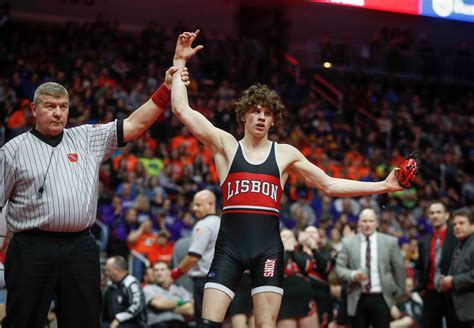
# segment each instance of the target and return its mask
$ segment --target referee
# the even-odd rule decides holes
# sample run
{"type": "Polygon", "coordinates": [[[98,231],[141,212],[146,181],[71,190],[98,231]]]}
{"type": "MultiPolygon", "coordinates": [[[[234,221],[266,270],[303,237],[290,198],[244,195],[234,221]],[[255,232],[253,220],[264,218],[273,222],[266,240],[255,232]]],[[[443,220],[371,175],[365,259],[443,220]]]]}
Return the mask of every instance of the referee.
{"type": "Polygon", "coordinates": [[[192,210],[199,221],[195,225],[192,232],[190,247],[187,254],[178,266],[172,270],[171,275],[174,280],[179,279],[186,271],[193,281],[193,292],[195,311],[195,320],[198,324],[201,319],[204,290],[204,286],[207,280],[207,275],[214,256],[214,250],[220,225],[220,218],[216,213],[216,198],[213,192],[209,190],[201,190],[194,195],[192,206],[192,210]]]}
{"type": "Polygon", "coordinates": [[[37,123],[33,129],[14,138],[4,145],[0,152],[0,208],[5,207],[8,229],[14,233],[6,255],[5,274],[7,289],[6,316],[2,323],[3,328],[22,328],[43,327],[53,295],[57,295],[57,319],[60,327],[100,327],[101,299],[99,251],[90,229],[96,219],[99,165],[126,142],[140,136],[158,117],[170,99],[171,75],[177,69],[171,68],[166,72],[165,81],[149,100],[124,120],[119,120],[101,125],[87,125],[66,129],[69,106],[69,94],[62,85],[52,82],[43,83],[36,90],[30,107],[37,123]]]}

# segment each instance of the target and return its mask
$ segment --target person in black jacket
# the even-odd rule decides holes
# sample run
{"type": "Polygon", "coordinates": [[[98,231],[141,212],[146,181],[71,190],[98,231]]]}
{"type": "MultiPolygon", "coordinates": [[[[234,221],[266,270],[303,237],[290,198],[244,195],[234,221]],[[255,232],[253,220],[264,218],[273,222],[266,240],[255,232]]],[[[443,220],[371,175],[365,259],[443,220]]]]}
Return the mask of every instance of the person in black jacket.
{"type": "Polygon", "coordinates": [[[415,265],[415,275],[416,285],[415,290],[422,295],[424,307],[423,308],[422,321],[423,327],[438,328],[442,328],[443,317],[447,316],[448,302],[446,294],[442,293],[439,284],[439,278],[443,275],[447,275],[449,270],[450,260],[453,253],[456,242],[452,227],[448,222],[450,215],[445,205],[440,201],[432,201],[428,207],[428,217],[433,226],[433,232],[423,237],[419,243],[419,256],[415,265]]]}
{"type": "Polygon", "coordinates": [[[454,233],[458,241],[451,259],[450,267],[447,276],[443,276],[440,281],[440,286],[443,291],[448,293],[449,301],[449,307],[447,319],[448,328],[470,328],[474,327],[474,311],[473,311],[474,297],[474,214],[469,208],[465,207],[458,210],[453,213],[453,227],[454,233]]]}
{"type": "Polygon", "coordinates": [[[318,229],[313,226],[308,226],[305,230],[299,234],[299,241],[303,252],[309,255],[311,259],[310,265],[310,269],[307,273],[313,292],[313,300],[316,301],[319,320],[321,326],[327,326],[330,321],[332,321],[332,308],[330,288],[329,286],[328,277],[334,266],[334,260],[329,252],[319,248],[320,239],[318,229]]]}
{"type": "Polygon", "coordinates": [[[284,247],[284,278],[283,285],[284,293],[278,319],[277,326],[286,327],[296,326],[299,327],[319,327],[317,315],[316,304],[312,298],[312,292],[310,283],[305,274],[310,270],[311,262],[311,258],[306,253],[298,251],[297,242],[295,237],[292,231],[284,228],[281,232],[281,237],[284,247]]]}
{"type": "Polygon", "coordinates": [[[125,259],[121,256],[115,256],[108,259],[106,263],[106,276],[110,279],[103,295],[102,318],[102,328],[110,328],[141,328],[146,327],[146,319],[144,295],[139,282],[136,278],[128,274],[127,263],[125,259]]]}

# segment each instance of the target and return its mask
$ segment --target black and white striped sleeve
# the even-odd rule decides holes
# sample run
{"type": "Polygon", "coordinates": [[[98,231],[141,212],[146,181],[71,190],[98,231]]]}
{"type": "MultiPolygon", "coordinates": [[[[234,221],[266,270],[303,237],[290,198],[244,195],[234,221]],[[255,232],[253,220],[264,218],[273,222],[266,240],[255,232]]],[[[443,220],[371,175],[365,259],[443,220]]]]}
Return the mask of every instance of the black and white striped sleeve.
{"type": "Polygon", "coordinates": [[[123,322],[131,319],[139,315],[144,309],[145,302],[144,301],[143,293],[139,284],[137,280],[130,276],[125,278],[124,283],[126,285],[129,301],[129,307],[124,311],[116,314],[115,317],[119,322],[123,322]]]}
{"type": "Polygon", "coordinates": [[[88,140],[89,146],[91,151],[100,161],[104,161],[110,157],[117,148],[124,146],[123,120],[118,120],[105,124],[89,125],[87,126],[88,140]]]}
{"type": "Polygon", "coordinates": [[[14,169],[12,164],[13,160],[12,154],[6,149],[0,147],[0,204],[0,208],[3,208],[10,197],[12,191],[15,184],[15,178],[14,169]]]}

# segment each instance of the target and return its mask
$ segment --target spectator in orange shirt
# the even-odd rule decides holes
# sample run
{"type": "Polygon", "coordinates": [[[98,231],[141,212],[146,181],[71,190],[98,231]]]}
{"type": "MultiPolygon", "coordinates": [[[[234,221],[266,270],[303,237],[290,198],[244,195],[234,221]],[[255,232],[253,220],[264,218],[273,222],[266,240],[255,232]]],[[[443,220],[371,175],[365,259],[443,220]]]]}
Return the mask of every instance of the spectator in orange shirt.
{"type": "Polygon", "coordinates": [[[353,146],[351,150],[350,150],[346,153],[345,158],[346,162],[352,165],[358,164],[359,165],[363,163],[364,158],[360,152],[358,150],[359,146],[360,145],[357,144],[353,145],[353,146]]]}
{"type": "Polygon", "coordinates": [[[126,161],[126,168],[128,172],[132,172],[135,171],[138,163],[138,159],[135,155],[131,153],[131,147],[132,147],[131,143],[127,143],[122,149],[122,153],[114,157],[113,162],[113,167],[115,171],[119,170],[122,161],[126,161]]]}
{"type": "Polygon", "coordinates": [[[158,147],[158,143],[157,139],[152,136],[150,130],[147,130],[137,141],[140,146],[141,144],[141,148],[149,148],[154,152],[156,151],[158,147]]]}
{"type": "Polygon", "coordinates": [[[166,231],[160,231],[157,236],[156,242],[150,251],[146,254],[151,266],[152,265],[159,261],[165,262],[169,264],[171,262],[173,250],[174,246],[172,242],[169,241],[169,233],[166,231]]]}
{"type": "MultiPolygon", "coordinates": [[[[146,257],[149,252],[154,248],[157,241],[157,235],[152,229],[153,225],[151,220],[144,220],[137,229],[132,231],[128,234],[127,239],[129,249],[137,252],[146,257]]],[[[142,281],[143,272],[145,268],[145,264],[139,258],[135,257],[133,260],[133,274],[138,280],[142,281]]]]}
{"type": "Polygon", "coordinates": [[[181,130],[180,134],[179,134],[172,138],[171,143],[171,151],[176,150],[182,146],[184,146],[184,152],[192,158],[198,153],[198,147],[199,143],[197,139],[189,133],[189,132],[184,126],[181,130]]]}
{"type": "Polygon", "coordinates": [[[7,123],[7,127],[10,132],[10,137],[16,136],[26,131],[29,127],[29,123],[28,121],[31,116],[29,108],[29,100],[23,99],[21,102],[20,107],[9,116],[7,123]]]}
{"type": "Polygon", "coordinates": [[[347,162],[349,165],[346,172],[347,178],[354,180],[361,180],[369,176],[371,172],[369,167],[362,164],[366,162],[361,162],[357,161],[355,162],[347,162]]]}
{"type": "Polygon", "coordinates": [[[154,244],[157,234],[152,231],[153,226],[151,220],[145,220],[139,225],[137,229],[130,232],[127,237],[127,241],[130,249],[135,251],[143,255],[147,255],[146,254],[150,248],[154,244]]]}
{"type": "Polygon", "coordinates": [[[302,148],[302,152],[313,164],[318,165],[319,165],[324,154],[324,150],[320,147],[313,144],[306,146],[302,148]]]}

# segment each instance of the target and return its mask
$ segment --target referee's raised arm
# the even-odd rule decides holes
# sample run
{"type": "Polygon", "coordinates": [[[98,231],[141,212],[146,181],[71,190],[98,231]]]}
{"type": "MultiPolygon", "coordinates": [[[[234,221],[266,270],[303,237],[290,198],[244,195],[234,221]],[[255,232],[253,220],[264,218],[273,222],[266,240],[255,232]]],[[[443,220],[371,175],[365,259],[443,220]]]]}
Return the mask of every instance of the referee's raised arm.
{"type": "MultiPolygon", "coordinates": [[[[26,328],[43,326],[54,295],[57,299],[57,318],[60,327],[100,327],[100,317],[102,301],[99,250],[90,230],[96,219],[99,184],[99,166],[126,142],[140,136],[157,119],[169,102],[171,77],[175,69],[171,68],[166,73],[165,81],[149,100],[124,120],[117,120],[104,124],[88,125],[66,128],[69,112],[69,94],[63,85],[53,82],[42,83],[36,90],[30,106],[36,124],[32,129],[8,141],[0,150],[0,206],[4,210],[9,229],[13,234],[5,261],[5,275],[7,290],[6,316],[2,323],[2,327],[26,328]]],[[[181,75],[185,83],[189,80],[186,72],[181,75]]]]}
{"type": "MultiPolygon", "coordinates": [[[[149,100],[132,113],[129,117],[124,120],[124,141],[127,142],[138,137],[146,131],[156,120],[161,114],[170,101],[170,97],[172,78],[173,74],[179,69],[176,67],[170,67],[166,73],[164,82],[157,91],[153,94],[149,100]]],[[[187,86],[189,83],[189,78],[187,68],[181,72],[181,79],[187,86]]]]}

